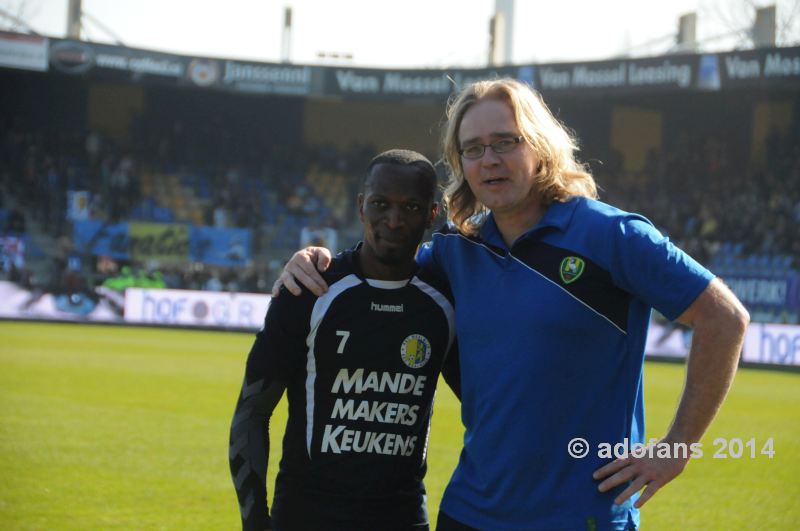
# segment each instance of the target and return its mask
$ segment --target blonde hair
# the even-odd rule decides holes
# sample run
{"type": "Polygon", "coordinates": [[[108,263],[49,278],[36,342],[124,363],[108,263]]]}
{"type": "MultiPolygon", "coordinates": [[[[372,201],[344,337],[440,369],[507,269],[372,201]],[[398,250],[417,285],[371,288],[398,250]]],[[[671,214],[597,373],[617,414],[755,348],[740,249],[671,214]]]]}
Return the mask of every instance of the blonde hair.
{"type": "Polygon", "coordinates": [[[447,119],[442,140],[443,159],[448,172],[448,182],[443,193],[449,219],[461,231],[467,234],[476,234],[483,216],[475,216],[486,212],[487,208],[478,201],[464,178],[458,134],[463,117],[474,104],[485,99],[493,99],[505,102],[509,105],[523,137],[533,149],[540,160],[540,166],[536,184],[536,190],[544,206],[578,196],[597,198],[597,186],[587,167],[576,160],[575,154],[578,150],[576,138],[553,115],[539,94],[522,83],[510,78],[477,81],[466,86],[449,102],[446,115],[447,119]]]}

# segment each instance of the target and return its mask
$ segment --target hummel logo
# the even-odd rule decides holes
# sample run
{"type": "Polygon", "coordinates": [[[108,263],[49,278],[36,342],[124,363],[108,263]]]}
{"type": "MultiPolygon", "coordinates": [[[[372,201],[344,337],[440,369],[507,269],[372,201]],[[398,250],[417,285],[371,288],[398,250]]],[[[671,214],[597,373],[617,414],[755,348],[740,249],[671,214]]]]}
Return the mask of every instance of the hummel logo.
{"type": "Polygon", "coordinates": [[[371,301],[371,310],[381,312],[403,312],[403,304],[397,305],[381,304],[377,304],[371,301]]]}

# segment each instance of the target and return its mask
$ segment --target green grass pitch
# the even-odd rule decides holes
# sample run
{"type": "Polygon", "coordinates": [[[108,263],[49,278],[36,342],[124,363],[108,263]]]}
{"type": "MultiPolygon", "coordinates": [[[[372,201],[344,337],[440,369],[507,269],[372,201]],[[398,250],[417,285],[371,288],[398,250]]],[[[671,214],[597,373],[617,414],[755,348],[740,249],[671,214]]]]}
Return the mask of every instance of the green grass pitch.
{"type": "MultiPolygon", "coordinates": [[[[0,530],[172,529],[235,530],[240,524],[227,464],[228,429],[253,334],[56,324],[0,322],[0,530]]],[[[704,440],[705,457],[691,462],[682,476],[662,490],[642,511],[644,529],[796,529],[800,518],[800,375],[760,370],[740,370],[729,398],[704,440]],[[713,459],[713,440],[719,437],[757,440],[757,451],[770,436],[774,441],[774,458],[713,459]]],[[[428,491],[430,516],[434,522],[441,494],[457,459],[462,437],[458,403],[444,384],[438,392],[429,449],[428,491]]],[[[645,377],[648,436],[659,436],[667,429],[682,385],[683,369],[680,365],[647,363],[645,377]]],[[[273,449],[277,451],[285,419],[285,405],[281,405],[272,424],[273,449]]],[[[273,450],[270,461],[270,491],[279,455],[273,450]]]]}

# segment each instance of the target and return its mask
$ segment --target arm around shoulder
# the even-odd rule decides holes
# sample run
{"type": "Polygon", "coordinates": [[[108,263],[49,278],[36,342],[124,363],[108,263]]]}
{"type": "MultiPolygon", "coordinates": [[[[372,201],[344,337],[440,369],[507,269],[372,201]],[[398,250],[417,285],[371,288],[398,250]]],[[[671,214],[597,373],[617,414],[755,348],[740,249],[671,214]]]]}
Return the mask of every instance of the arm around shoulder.
{"type": "Polygon", "coordinates": [[[320,271],[324,272],[329,267],[332,257],[331,251],[323,247],[307,247],[295,253],[285,266],[280,276],[272,286],[272,297],[278,297],[282,285],[295,296],[301,295],[302,289],[298,284],[302,284],[318,297],[326,292],[328,287],[321,275],[320,271]]]}

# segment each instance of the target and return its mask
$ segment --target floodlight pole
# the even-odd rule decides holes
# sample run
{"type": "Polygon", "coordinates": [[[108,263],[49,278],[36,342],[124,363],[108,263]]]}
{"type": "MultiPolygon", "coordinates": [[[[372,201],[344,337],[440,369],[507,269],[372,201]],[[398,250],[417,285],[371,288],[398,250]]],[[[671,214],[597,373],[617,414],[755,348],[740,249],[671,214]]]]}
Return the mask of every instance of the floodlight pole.
{"type": "Polygon", "coordinates": [[[499,66],[512,63],[514,18],[514,12],[515,0],[495,0],[495,14],[490,20],[490,25],[489,66],[499,66]]]}
{"type": "Polygon", "coordinates": [[[774,47],[776,44],[776,7],[774,3],[773,5],[756,9],[756,17],[752,29],[753,43],[755,48],[774,47]]]}
{"type": "Polygon", "coordinates": [[[81,31],[82,27],[81,23],[82,13],[82,0],[68,0],[67,18],[66,25],[66,36],[68,39],[81,40],[81,31]]]}
{"type": "Polygon", "coordinates": [[[281,57],[281,61],[284,63],[291,63],[291,44],[292,22],[292,8],[287,6],[284,10],[284,20],[282,36],[281,57]]]}

